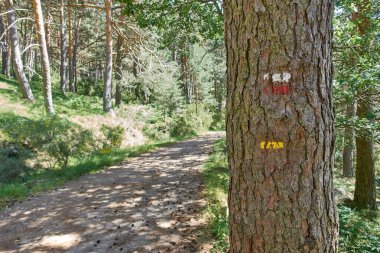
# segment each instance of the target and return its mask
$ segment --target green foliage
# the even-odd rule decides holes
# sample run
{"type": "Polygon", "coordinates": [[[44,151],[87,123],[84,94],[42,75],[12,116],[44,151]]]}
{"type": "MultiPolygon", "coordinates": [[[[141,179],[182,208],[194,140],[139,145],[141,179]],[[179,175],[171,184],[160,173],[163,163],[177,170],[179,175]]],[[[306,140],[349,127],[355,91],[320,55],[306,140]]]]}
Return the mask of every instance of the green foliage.
{"type": "Polygon", "coordinates": [[[102,125],[101,130],[103,134],[105,137],[105,139],[103,143],[103,148],[120,148],[122,143],[125,136],[125,129],[123,126],[119,126],[113,127],[105,125],[102,125]]]}
{"type": "Polygon", "coordinates": [[[68,113],[66,112],[75,111],[71,114],[81,115],[79,114],[99,114],[101,111],[101,103],[102,103],[100,98],[95,96],[87,96],[70,93],[63,97],[59,97],[55,100],[58,105],[58,109],[62,110],[62,111],[68,113]]]}
{"type": "Polygon", "coordinates": [[[170,131],[171,137],[180,136],[191,136],[196,134],[197,132],[207,130],[209,129],[212,122],[212,116],[209,110],[203,105],[189,105],[184,109],[178,112],[173,118],[172,126],[170,131]]]}
{"type": "Polygon", "coordinates": [[[227,199],[229,179],[227,166],[226,145],[225,139],[215,142],[213,152],[207,161],[204,167],[204,174],[208,204],[205,211],[206,216],[210,222],[210,228],[216,239],[213,245],[213,252],[226,252],[228,248],[228,239],[229,231],[228,226],[227,199]]]}
{"type": "Polygon", "coordinates": [[[27,161],[35,156],[35,152],[27,147],[14,142],[8,142],[4,135],[1,131],[1,125],[0,127],[0,183],[10,182],[26,175],[30,172],[31,168],[31,164],[27,161]]]}
{"type": "Polygon", "coordinates": [[[0,209],[8,203],[17,199],[20,199],[24,197],[28,196],[29,192],[27,187],[25,184],[19,183],[9,183],[9,182],[5,184],[1,183],[0,184],[0,209]]]}
{"type": "Polygon", "coordinates": [[[27,156],[26,157],[25,152],[20,151],[20,149],[15,149],[17,148],[13,145],[8,145],[1,149],[0,150],[0,183],[4,183],[6,182],[13,181],[25,175],[30,169],[26,164],[25,160],[27,156]],[[16,150],[17,154],[17,156],[13,157],[9,157],[9,153],[13,150],[16,150]]]}
{"type": "Polygon", "coordinates": [[[93,136],[91,132],[87,130],[80,130],[72,128],[68,128],[58,134],[56,134],[50,143],[45,147],[47,152],[61,167],[66,168],[69,162],[70,158],[80,158],[86,155],[91,152],[94,148],[94,141],[93,136]]]}
{"type": "Polygon", "coordinates": [[[149,118],[145,120],[147,122],[146,123],[143,129],[144,134],[153,140],[165,140],[170,138],[170,134],[172,123],[172,118],[168,116],[161,111],[156,109],[153,109],[151,113],[149,114],[149,118]]]}
{"type": "Polygon", "coordinates": [[[51,166],[53,167],[57,164],[64,167],[67,167],[70,158],[81,157],[92,150],[94,141],[91,132],[82,129],[78,126],[72,124],[66,119],[60,118],[57,116],[51,116],[38,118],[35,120],[24,117],[17,116],[11,113],[1,114],[0,123],[0,131],[6,136],[7,140],[22,145],[27,146],[31,149],[41,152],[46,152],[52,160],[51,166]]]}
{"type": "Polygon", "coordinates": [[[339,0],[337,3],[336,13],[334,21],[334,60],[335,66],[334,101],[336,105],[337,117],[336,126],[337,124],[338,134],[343,135],[344,128],[352,128],[357,135],[365,135],[376,141],[380,142],[380,125],[377,119],[380,112],[375,110],[362,118],[355,117],[353,118],[346,117],[346,106],[357,101],[367,101],[374,109],[378,105],[380,97],[378,91],[380,88],[380,26],[378,15],[378,11],[380,7],[379,1],[339,0]]]}
{"type": "Polygon", "coordinates": [[[220,111],[222,112],[216,112],[212,117],[213,120],[210,126],[210,130],[216,131],[220,131],[225,130],[225,110],[220,111]]]}
{"type": "Polygon", "coordinates": [[[141,27],[154,27],[159,30],[163,44],[174,49],[178,44],[186,42],[194,43],[200,41],[201,37],[209,39],[221,39],[223,34],[223,19],[221,1],[208,1],[203,2],[194,0],[184,1],[157,0],[151,1],[143,1],[121,0],[119,1],[126,3],[125,13],[130,16],[133,16],[141,27]]]}
{"type": "Polygon", "coordinates": [[[86,96],[95,96],[101,98],[102,98],[103,94],[103,82],[102,80],[98,80],[96,83],[95,81],[88,78],[84,78],[86,79],[81,79],[78,83],[78,93],[83,95],[86,96]]]}
{"type": "Polygon", "coordinates": [[[173,126],[170,132],[171,136],[192,136],[196,134],[196,127],[191,120],[191,118],[187,116],[182,115],[176,117],[173,123],[173,126]]]}
{"type": "Polygon", "coordinates": [[[338,206],[339,210],[340,222],[340,252],[354,252],[361,253],[380,252],[380,224],[378,220],[376,220],[376,214],[372,213],[368,211],[357,211],[345,206],[341,205],[338,206]]]}
{"type": "Polygon", "coordinates": [[[209,130],[211,124],[213,120],[212,117],[212,113],[207,109],[205,105],[188,105],[173,112],[171,117],[159,108],[153,108],[146,116],[140,116],[145,123],[143,130],[145,135],[154,140],[166,140],[172,138],[184,138],[191,137],[202,131],[209,130]]]}
{"type": "MultiPolygon", "coordinates": [[[[130,93],[130,98],[140,103],[146,104],[150,104],[161,109],[162,111],[170,116],[176,109],[182,106],[184,99],[179,88],[179,84],[178,80],[180,77],[179,65],[174,61],[170,61],[168,50],[156,50],[152,53],[141,48],[138,55],[138,63],[139,67],[137,76],[131,75],[127,76],[126,81],[131,85],[128,85],[126,90],[130,93]]],[[[156,43],[152,42],[155,46],[159,46],[156,43]]]]}

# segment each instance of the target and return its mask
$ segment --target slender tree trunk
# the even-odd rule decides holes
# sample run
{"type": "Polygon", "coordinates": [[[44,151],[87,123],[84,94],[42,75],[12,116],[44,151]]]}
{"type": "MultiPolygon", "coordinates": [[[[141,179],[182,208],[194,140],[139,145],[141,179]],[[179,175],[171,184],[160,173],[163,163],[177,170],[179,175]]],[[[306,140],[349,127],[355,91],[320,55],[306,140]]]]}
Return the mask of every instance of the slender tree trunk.
{"type": "Polygon", "coordinates": [[[31,49],[30,51],[29,62],[27,66],[29,67],[27,67],[29,74],[30,78],[32,76],[34,65],[33,67],[35,60],[35,50],[31,49]]]}
{"type": "MultiPolygon", "coordinates": [[[[29,56],[24,58],[26,58],[25,64],[26,66],[26,70],[25,70],[28,74],[29,81],[32,76],[33,72],[34,57],[35,51],[33,47],[29,49],[29,56]]],[[[32,44],[33,42],[34,26],[32,25],[30,29],[30,33],[29,37],[27,41],[27,44],[32,44]]],[[[26,53],[25,54],[26,56],[26,53]]]]}
{"type": "Polygon", "coordinates": [[[173,48],[172,51],[172,61],[175,61],[176,63],[177,59],[177,52],[176,48],[173,48]]]}
{"type": "Polygon", "coordinates": [[[190,76],[189,69],[188,56],[186,52],[182,52],[181,55],[181,78],[183,82],[183,89],[185,97],[187,102],[191,103],[192,101],[192,94],[190,85],[189,74],[190,76]]]}
{"type": "MultiPolygon", "coordinates": [[[[354,175],[353,151],[354,147],[354,129],[351,127],[346,127],[345,132],[344,140],[343,159],[343,177],[353,177],[354,175]]],[[[347,118],[352,119],[356,114],[356,103],[357,102],[353,101],[351,103],[347,105],[346,116],[347,118]]]]}
{"type": "MultiPolygon", "coordinates": [[[[27,37],[28,33],[28,26],[29,22],[28,21],[30,20],[26,19],[23,23],[23,37],[22,35],[23,39],[23,47],[22,45],[23,51],[28,45],[27,37]]],[[[25,52],[22,56],[22,60],[24,64],[26,61],[26,55],[27,55],[25,52]]]]}
{"type": "MultiPolygon", "coordinates": [[[[98,80],[98,60],[95,60],[94,71],[94,84],[96,87],[98,80]]],[[[96,38],[97,38],[95,42],[95,52],[99,51],[98,50],[98,44],[99,32],[99,28],[100,27],[96,26],[96,38]]]]}
{"type": "Polygon", "coordinates": [[[96,60],[94,68],[94,84],[96,87],[98,80],[98,64],[96,60]]]}
{"type": "Polygon", "coordinates": [[[122,66],[122,62],[123,58],[122,55],[122,51],[123,39],[121,35],[118,35],[117,44],[116,48],[117,54],[115,65],[116,75],[115,74],[116,84],[116,89],[115,104],[117,107],[121,105],[122,99],[122,89],[123,91],[122,83],[123,75],[122,66]]]}
{"type": "Polygon", "coordinates": [[[217,88],[217,82],[216,73],[214,69],[213,74],[214,92],[214,98],[217,102],[218,98],[217,93],[218,95],[217,88]]]}
{"type": "Polygon", "coordinates": [[[11,76],[12,58],[12,43],[10,34],[10,30],[8,30],[7,43],[7,51],[6,58],[5,75],[7,79],[8,77],[8,80],[11,76]]]}
{"type": "MultiPolygon", "coordinates": [[[[8,49],[7,36],[3,36],[0,42],[2,63],[2,68],[1,72],[4,76],[6,74],[7,62],[8,64],[7,59],[8,49]]],[[[6,25],[5,21],[1,15],[0,17],[0,36],[4,35],[2,34],[7,34],[6,25]]]]}
{"type": "Polygon", "coordinates": [[[112,110],[112,54],[112,18],[112,9],[111,11],[112,5],[112,0],[105,0],[106,23],[106,56],[104,76],[103,102],[103,108],[105,112],[108,112],[112,110]]]}
{"type": "Polygon", "coordinates": [[[45,101],[45,106],[47,114],[54,114],[54,110],[52,94],[51,89],[51,83],[50,66],[47,46],[46,41],[46,37],[44,23],[42,10],[40,0],[33,0],[34,16],[35,16],[37,36],[40,49],[41,61],[41,66],[43,78],[44,83],[43,90],[45,101]]]}
{"type": "Polygon", "coordinates": [[[15,12],[13,6],[13,0],[5,0],[5,4],[8,12],[7,17],[8,15],[8,24],[10,25],[9,30],[9,34],[12,50],[14,65],[15,74],[19,84],[22,93],[24,98],[28,99],[29,101],[33,101],[34,99],[29,83],[24,73],[23,65],[21,57],[21,54],[19,46],[18,34],[16,25],[16,21],[15,12]]]}
{"type": "Polygon", "coordinates": [[[60,62],[61,60],[60,71],[60,87],[62,94],[65,94],[67,90],[67,46],[66,29],[65,10],[64,5],[65,7],[65,0],[61,0],[60,13],[60,21],[61,25],[60,30],[60,43],[61,55],[60,62]]]}
{"type": "Polygon", "coordinates": [[[223,88],[221,87],[222,83],[221,81],[217,79],[216,70],[214,72],[214,96],[215,100],[217,103],[217,109],[216,107],[217,112],[221,112],[222,108],[223,94],[222,95],[223,88]]]}
{"type": "MultiPolygon", "coordinates": [[[[370,209],[377,210],[376,195],[375,165],[375,156],[374,149],[373,134],[372,130],[366,130],[362,130],[360,134],[357,134],[356,139],[357,160],[356,167],[356,179],[354,197],[354,202],[357,208],[362,209],[370,209]]],[[[359,119],[368,119],[374,112],[371,102],[365,98],[358,101],[357,115],[359,119]]]]}
{"type": "Polygon", "coordinates": [[[334,136],[332,93],[332,34],[333,0],[307,0],[291,1],[254,0],[234,1],[224,0],[225,32],[227,55],[227,135],[230,178],[229,197],[230,253],[250,253],[257,252],[278,253],[309,252],[330,253],[337,252],[338,240],[338,217],[334,201],[332,180],[334,136]]]}
{"type": "Polygon", "coordinates": [[[81,18],[76,18],[76,24],[74,38],[73,56],[73,62],[74,80],[74,84],[73,84],[75,93],[76,92],[78,92],[77,81],[77,57],[78,47],[79,31],[81,22],[81,18]]]}
{"type": "Polygon", "coordinates": [[[68,11],[68,25],[69,41],[68,56],[69,62],[68,60],[69,68],[68,72],[69,76],[69,90],[70,92],[74,92],[75,91],[74,84],[74,72],[73,53],[74,41],[73,37],[72,12],[72,7],[70,7],[68,11]]]}
{"type": "Polygon", "coordinates": [[[192,77],[193,75],[193,82],[195,98],[196,108],[196,114],[200,113],[199,112],[199,102],[200,98],[199,89],[199,82],[198,82],[196,73],[193,72],[192,77]]]}

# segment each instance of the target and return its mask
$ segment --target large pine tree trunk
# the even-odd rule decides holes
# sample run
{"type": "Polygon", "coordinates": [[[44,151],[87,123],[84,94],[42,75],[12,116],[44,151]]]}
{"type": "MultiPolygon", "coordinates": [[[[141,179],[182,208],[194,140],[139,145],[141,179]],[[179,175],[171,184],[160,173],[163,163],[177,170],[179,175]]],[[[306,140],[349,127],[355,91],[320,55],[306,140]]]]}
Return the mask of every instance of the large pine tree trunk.
{"type": "Polygon", "coordinates": [[[50,67],[46,37],[42,10],[40,0],[33,0],[34,16],[35,16],[37,36],[40,50],[41,60],[41,66],[43,78],[44,85],[43,86],[43,92],[45,100],[45,109],[48,114],[54,114],[53,100],[52,96],[51,87],[51,82],[50,67]]]}
{"type": "Polygon", "coordinates": [[[105,0],[106,23],[106,49],[104,77],[103,100],[103,109],[106,113],[107,112],[111,111],[112,107],[112,57],[112,43],[112,16],[111,14],[112,0],[105,0]]]}
{"type": "MultiPolygon", "coordinates": [[[[353,151],[354,147],[354,130],[352,127],[348,126],[345,130],[344,142],[343,155],[343,176],[346,177],[353,177],[354,175],[353,151]]],[[[356,103],[357,102],[353,101],[351,103],[347,105],[346,113],[346,117],[350,119],[352,119],[356,114],[356,103]]]]}
{"type": "Polygon", "coordinates": [[[122,56],[122,51],[123,39],[121,35],[118,35],[117,43],[116,48],[117,55],[115,63],[115,71],[116,87],[115,104],[116,106],[120,106],[122,101],[122,90],[123,92],[122,81],[123,77],[122,64],[123,57],[122,56]]]}
{"type": "Polygon", "coordinates": [[[16,77],[18,81],[20,88],[24,98],[28,99],[29,101],[33,101],[34,99],[29,83],[24,73],[24,70],[21,55],[19,44],[18,35],[16,24],[16,18],[14,9],[13,4],[13,0],[5,0],[6,10],[7,8],[8,24],[10,25],[9,30],[9,37],[11,46],[11,50],[13,55],[14,69],[16,77]]]}
{"type": "Polygon", "coordinates": [[[67,45],[66,30],[65,9],[65,0],[61,0],[60,13],[60,21],[61,25],[60,30],[60,53],[61,51],[60,59],[61,63],[60,68],[60,87],[62,94],[65,94],[67,89],[67,45]]]}
{"type": "MultiPolygon", "coordinates": [[[[354,202],[356,206],[360,209],[370,209],[377,210],[376,197],[376,191],[375,168],[375,156],[374,149],[373,134],[371,130],[362,130],[356,137],[357,162],[356,165],[356,180],[354,196],[354,202]]],[[[370,101],[366,98],[358,100],[357,115],[359,119],[368,119],[374,112],[370,101]]]]}
{"type": "Polygon", "coordinates": [[[225,33],[227,53],[227,83],[228,87],[227,116],[227,132],[230,178],[229,198],[230,252],[241,253],[266,252],[270,253],[299,252],[337,252],[338,236],[338,219],[333,195],[332,176],[334,139],[332,93],[332,58],[331,53],[333,6],[333,0],[317,0],[281,1],[261,0],[225,1],[225,33]]]}

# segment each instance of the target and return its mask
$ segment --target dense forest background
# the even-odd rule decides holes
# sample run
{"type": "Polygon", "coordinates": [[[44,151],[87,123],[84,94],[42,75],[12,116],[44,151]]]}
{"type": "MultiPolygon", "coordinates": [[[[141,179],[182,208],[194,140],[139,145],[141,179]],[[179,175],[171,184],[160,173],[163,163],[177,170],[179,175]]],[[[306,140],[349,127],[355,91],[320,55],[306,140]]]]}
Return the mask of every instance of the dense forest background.
{"type": "MultiPolygon", "coordinates": [[[[86,1],[82,0],[22,1],[5,0],[0,5],[1,74],[0,81],[0,206],[9,206],[18,199],[56,186],[66,181],[120,160],[127,154],[134,154],[168,142],[191,137],[203,131],[225,129],[226,69],[222,4],[220,0],[156,1],[86,1]]],[[[335,190],[340,212],[340,240],[342,252],[380,252],[380,214],[377,210],[380,182],[380,159],[379,155],[380,127],[380,2],[373,0],[341,0],[336,2],[334,25],[334,55],[335,157],[335,190]]],[[[215,238],[215,250],[225,251],[228,238],[226,197],[228,185],[225,142],[216,143],[215,151],[207,164],[205,172],[210,202],[207,212],[215,238]]]]}

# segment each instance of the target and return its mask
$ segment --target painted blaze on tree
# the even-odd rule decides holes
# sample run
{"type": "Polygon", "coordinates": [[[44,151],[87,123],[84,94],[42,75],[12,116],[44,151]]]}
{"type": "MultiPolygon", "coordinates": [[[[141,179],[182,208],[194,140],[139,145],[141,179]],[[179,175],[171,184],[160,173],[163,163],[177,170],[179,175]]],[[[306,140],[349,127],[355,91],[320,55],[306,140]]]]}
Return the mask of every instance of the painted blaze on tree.
{"type": "Polygon", "coordinates": [[[338,223],[332,185],[333,149],[332,61],[331,54],[333,5],[333,0],[300,0],[296,1],[246,0],[224,1],[227,56],[228,101],[227,106],[227,130],[229,165],[231,179],[229,194],[230,252],[337,252],[338,223]],[[272,95],[265,94],[264,88],[279,85],[287,86],[289,91],[272,95]],[[268,143],[277,143],[277,148],[268,148],[268,143]]]}

